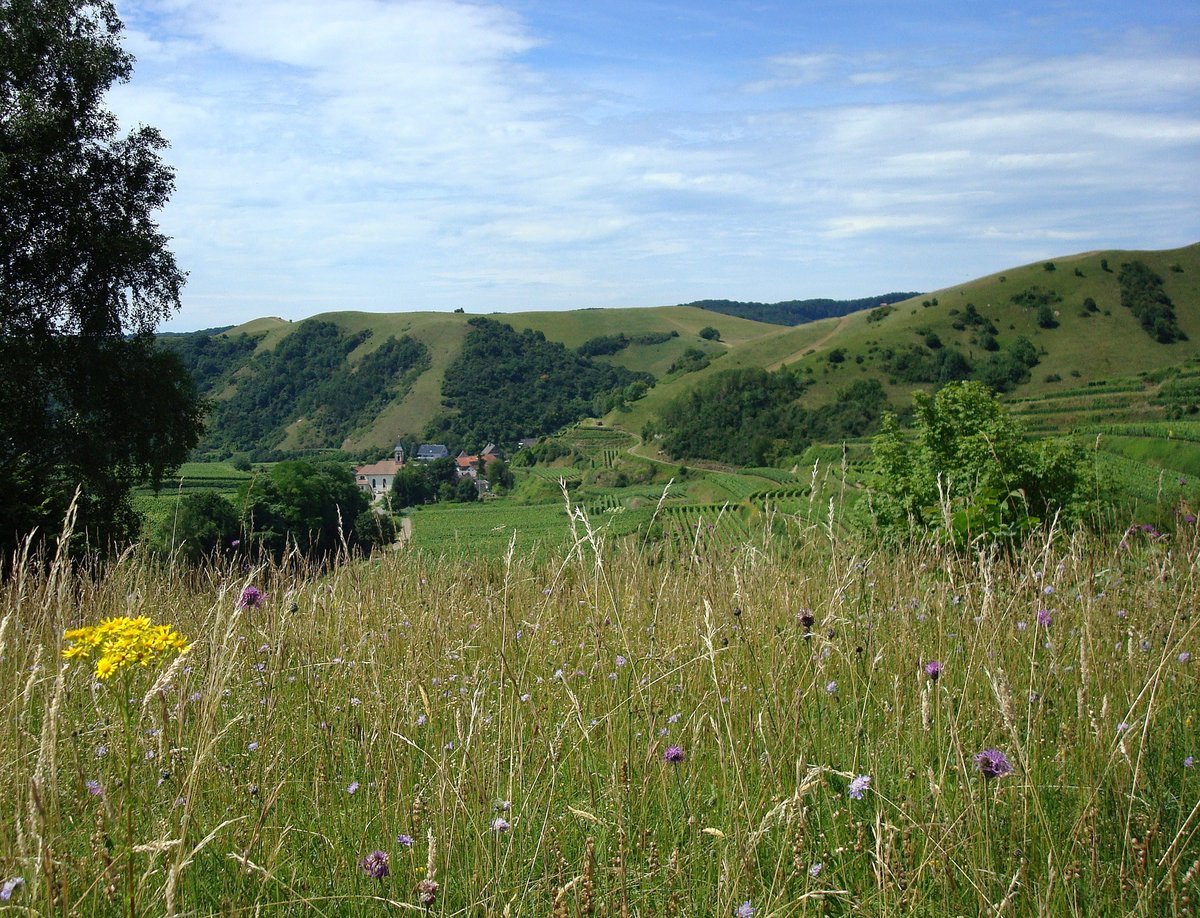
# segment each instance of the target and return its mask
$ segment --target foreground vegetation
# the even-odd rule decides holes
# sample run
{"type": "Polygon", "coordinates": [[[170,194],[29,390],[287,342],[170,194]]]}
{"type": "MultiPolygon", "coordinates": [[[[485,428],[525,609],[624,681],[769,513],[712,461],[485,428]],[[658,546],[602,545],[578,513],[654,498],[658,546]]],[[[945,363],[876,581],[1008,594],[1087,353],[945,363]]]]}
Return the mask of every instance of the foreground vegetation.
{"type": "Polygon", "coordinates": [[[11,900],[37,914],[368,914],[399,906],[438,914],[585,915],[947,915],[1191,915],[1200,857],[1195,668],[1198,542],[1193,522],[1169,539],[1139,529],[1114,538],[1036,539],[1011,556],[962,556],[923,545],[885,553],[839,538],[835,529],[779,515],[732,545],[663,539],[647,550],[603,544],[578,513],[562,517],[567,547],[539,560],[445,561],[413,549],[316,571],[293,559],[266,568],[220,564],[187,573],[129,555],[90,576],[24,562],[4,586],[0,624],[0,691],[8,714],[0,748],[0,789],[10,803],[0,836],[0,858],[11,900]],[[190,652],[96,679],[93,658],[63,662],[64,632],[115,616],[144,616],[187,636],[190,652]]]}

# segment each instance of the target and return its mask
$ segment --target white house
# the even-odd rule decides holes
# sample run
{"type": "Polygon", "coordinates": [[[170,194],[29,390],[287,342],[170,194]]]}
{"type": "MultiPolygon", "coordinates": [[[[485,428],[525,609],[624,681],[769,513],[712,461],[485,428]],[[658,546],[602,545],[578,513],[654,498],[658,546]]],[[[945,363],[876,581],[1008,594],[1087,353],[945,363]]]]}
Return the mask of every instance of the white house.
{"type": "Polygon", "coordinates": [[[377,498],[389,492],[392,486],[396,474],[404,465],[404,451],[402,445],[397,443],[394,450],[392,458],[379,461],[375,463],[355,468],[356,481],[360,490],[370,494],[373,499],[377,498]]]}

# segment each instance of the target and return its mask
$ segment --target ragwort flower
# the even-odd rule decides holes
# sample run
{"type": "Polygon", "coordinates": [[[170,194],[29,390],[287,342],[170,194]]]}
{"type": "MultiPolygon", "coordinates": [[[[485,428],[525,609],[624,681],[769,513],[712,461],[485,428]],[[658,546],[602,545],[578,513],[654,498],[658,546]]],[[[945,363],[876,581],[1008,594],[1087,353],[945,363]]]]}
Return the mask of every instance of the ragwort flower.
{"type": "Polygon", "coordinates": [[[104,681],[124,669],[136,664],[146,667],[162,659],[188,652],[191,646],[185,637],[168,625],[154,625],[147,616],[136,617],[116,617],[105,619],[98,625],[65,631],[64,638],[73,643],[62,652],[66,659],[89,659],[95,650],[99,654],[96,664],[96,677],[104,681]]]}

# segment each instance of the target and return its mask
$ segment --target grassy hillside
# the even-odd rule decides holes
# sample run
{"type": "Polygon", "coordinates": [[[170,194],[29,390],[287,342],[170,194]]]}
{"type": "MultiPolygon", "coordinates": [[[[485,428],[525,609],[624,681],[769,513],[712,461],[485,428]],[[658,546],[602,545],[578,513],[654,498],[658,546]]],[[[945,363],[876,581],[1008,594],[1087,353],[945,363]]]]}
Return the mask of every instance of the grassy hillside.
{"type": "Polygon", "coordinates": [[[1042,262],[1015,268],[896,304],[886,314],[871,309],[747,341],[732,349],[727,358],[687,376],[663,382],[626,413],[614,412],[605,421],[637,432],[671,400],[706,376],[739,366],[795,367],[810,376],[812,384],[803,398],[814,405],[827,401],[856,379],[875,377],[881,381],[894,405],[905,406],[913,389],[929,387],[901,381],[884,366],[884,352],[924,345],[933,334],[943,347],[955,347],[973,362],[986,358],[976,327],[957,328],[969,303],[995,326],[997,343],[1006,348],[1023,335],[1038,348],[1040,363],[1031,369],[1030,380],[1015,387],[1008,398],[1029,399],[1064,392],[1119,375],[1160,370],[1200,358],[1200,248],[1199,244],[1162,252],[1104,251],[1055,259],[1051,271],[1042,262]],[[1122,262],[1139,259],[1160,275],[1188,340],[1162,345],[1145,332],[1130,311],[1121,305],[1118,275],[1122,262]],[[1048,293],[1058,327],[1044,328],[1038,324],[1037,310],[1014,303],[1013,298],[1034,289],[1048,293]],[[845,359],[832,364],[828,356],[837,349],[845,359]],[[1097,310],[1089,313],[1083,304],[1090,296],[1097,310]]]}
{"type": "MultiPolygon", "coordinates": [[[[597,357],[630,370],[650,373],[659,381],[644,398],[609,414],[604,422],[636,434],[674,398],[708,376],[734,367],[796,367],[811,380],[803,400],[820,405],[857,379],[879,378],[894,406],[907,406],[912,389],[929,386],[907,382],[894,373],[894,353],[937,346],[958,351],[973,365],[988,359],[990,345],[1005,350],[1024,337],[1037,349],[1039,362],[1006,397],[1016,400],[1050,397],[1118,376],[1156,371],[1200,358],[1200,249],[1200,244],[1159,252],[1107,251],[1078,254],[1013,268],[885,307],[789,328],[757,322],[687,306],[515,313],[494,316],[518,330],[530,328],[573,349],[598,335],[674,333],[678,336],[657,344],[631,344],[613,355],[597,357]],[[1135,316],[1121,304],[1118,277],[1122,263],[1137,258],[1159,275],[1188,340],[1162,345],[1143,330],[1135,316]],[[994,330],[994,345],[981,335],[981,326],[963,323],[969,307],[994,330]],[[1033,303],[1040,298],[1050,303],[1054,327],[1045,327],[1033,303]],[[720,330],[719,341],[702,340],[697,333],[708,325],[720,330]],[[688,351],[703,355],[683,369],[677,369],[688,351]]],[[[417,438],[444,409],[441,392],[446,369],[460,353],[469,314],[333,312],[314,317],[335,324],[347,334],[372,333],[348,358],[357,362],[392,336],[410,335],[429,348],[430,365],[400,400],[391,402],[339,444],[345,449],[387,449],[398,437],[417,438]]],[[[264,317],[226,331],[227,336],[245,332],[261,336],[259,349],[271,349],[299,324],[264,317]]]]}

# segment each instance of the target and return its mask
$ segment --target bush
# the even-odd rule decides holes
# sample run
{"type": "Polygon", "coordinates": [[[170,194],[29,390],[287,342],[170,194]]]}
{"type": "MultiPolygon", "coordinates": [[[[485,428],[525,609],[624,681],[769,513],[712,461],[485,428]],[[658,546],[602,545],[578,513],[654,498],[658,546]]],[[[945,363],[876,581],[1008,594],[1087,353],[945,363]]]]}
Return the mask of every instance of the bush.
{"type": "Polygon", "coordinates": [[[935,395],[914,394],[914,436],[906,436],[895,417],[889,414],[873,443],[874,494],[870,502],[874,523],[885,532],[934,531],[962,547],[978,540],[1013,541],[1032,528],[1054,517],[1077,522],[1086,511],[1084,496],[1089,493],[1083,450],[1068,440],[1029,441],[1021,424],[1006,412],[995,396],[982,384],[972,381],[948,384],[935,395]]]}
{"type": "Polygon", "coordinates": [[[719,341],[721,338],[719,330],[712,326],[706,326],[699,331],[699,337],[708,340],[719,341]]]}

